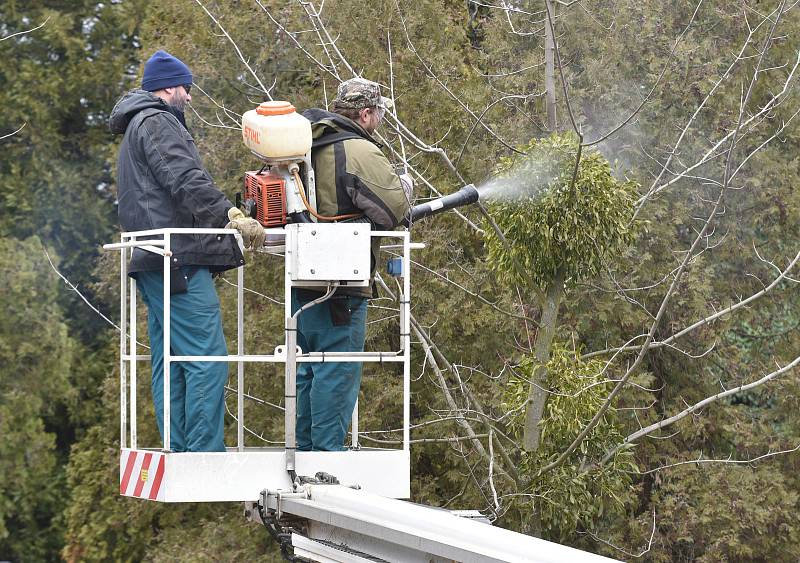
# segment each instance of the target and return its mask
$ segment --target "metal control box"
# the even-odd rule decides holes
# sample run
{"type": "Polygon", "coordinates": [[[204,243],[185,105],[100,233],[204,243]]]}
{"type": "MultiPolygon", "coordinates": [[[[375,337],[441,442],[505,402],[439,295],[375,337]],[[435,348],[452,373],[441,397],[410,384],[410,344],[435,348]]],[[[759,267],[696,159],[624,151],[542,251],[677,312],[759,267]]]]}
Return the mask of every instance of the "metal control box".
{"type": "Polygon", "coordinates": [[[371,240],[369,223],[332,223],[328,224],[308,223],[286,225],[287,232],[288,274],[292,282],[319,284],[332,281],[345,282],[349,285],[365,285],[369,283],[371,259],[370,254],[371,240]]]}

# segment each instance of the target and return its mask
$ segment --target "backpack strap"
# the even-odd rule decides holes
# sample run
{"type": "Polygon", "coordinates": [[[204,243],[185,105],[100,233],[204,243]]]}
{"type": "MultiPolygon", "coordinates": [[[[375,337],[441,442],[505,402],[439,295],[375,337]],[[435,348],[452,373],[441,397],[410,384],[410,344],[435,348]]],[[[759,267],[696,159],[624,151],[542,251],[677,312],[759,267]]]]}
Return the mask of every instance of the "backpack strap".
{"type": "Polygon", "coordinates": [[[343,131],[329,135],[325,135],[312,141],[312,150],[320,148],[342,141],[352,139],[363,139],[363,137],[355,133],[347,131],[343,131]]]}

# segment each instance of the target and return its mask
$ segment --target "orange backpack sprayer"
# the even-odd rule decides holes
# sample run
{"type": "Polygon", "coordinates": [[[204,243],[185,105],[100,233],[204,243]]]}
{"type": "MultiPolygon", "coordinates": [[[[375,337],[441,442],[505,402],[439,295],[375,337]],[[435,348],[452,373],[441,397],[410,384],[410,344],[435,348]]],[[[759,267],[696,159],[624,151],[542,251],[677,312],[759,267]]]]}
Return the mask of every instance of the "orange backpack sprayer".
{"type": "MultiPolygon", "coordinates": [[[[260,170],[245,172],[243,193],[237,194],[237,206],[242,207],[247,215],[256,219],[265,227],[279,227],[290,223],[329,222],[355,218],[360,214],[322,216],[316,212],[314,173],[311,166],[310,153],[312,143],[311,124],[306,118],[296,113],[294,105],[286,101],[263,102],[255,109],[244,113],[242,121],[242,135],[244,143],[264,164],[260,170]]],[[[402,224],[408,226],[417,220],[455,208],[477,202],[480,195],[474,185],[468,184],[455,193],[414,206],[402,224]]]]}

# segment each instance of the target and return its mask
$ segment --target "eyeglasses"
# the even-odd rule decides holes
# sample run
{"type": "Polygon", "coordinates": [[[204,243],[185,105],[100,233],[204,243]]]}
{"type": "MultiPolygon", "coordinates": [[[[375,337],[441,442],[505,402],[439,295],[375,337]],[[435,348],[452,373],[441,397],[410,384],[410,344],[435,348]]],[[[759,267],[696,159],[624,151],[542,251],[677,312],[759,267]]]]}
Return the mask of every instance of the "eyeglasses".
{"type": "Polygon", "coordinates": [[[187,95],[190,94],[191,88],[192,88],[192,84],[183,84],[182,87],[185,91],[187,95]]]}

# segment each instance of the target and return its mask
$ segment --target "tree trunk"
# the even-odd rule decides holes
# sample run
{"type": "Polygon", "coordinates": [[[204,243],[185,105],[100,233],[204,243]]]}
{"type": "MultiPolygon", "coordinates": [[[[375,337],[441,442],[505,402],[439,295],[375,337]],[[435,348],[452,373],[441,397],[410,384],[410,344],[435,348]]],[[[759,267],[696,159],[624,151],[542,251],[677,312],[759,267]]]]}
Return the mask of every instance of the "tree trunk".
{"type": "MultiPolygon", "coordinates": [[[[556,106],[555,73],[555,41],[553,31],[545,18],[545,86],[546,100],[547,122],[549,131],[556,131],[557,127],[556,106]]],[[[555,16],[555,14],[551,0],[544,0],[549,8],[551,13],[555,16]]]]}
{"type": "Polygon", "coordinates": [[[533,371],[526,407],[523,446],[526,451],[534,451],[538,449],[540,432],[538,424],[542,417],[548,394],[546,387],[547,374],[546,365],[550,358],[552,343],[556,329],[559,306],[564,294],[564,273],[560,269],[547,289],[542,309],[541,319],[534,346],[534,355],[537,363],[533,371]]]}

